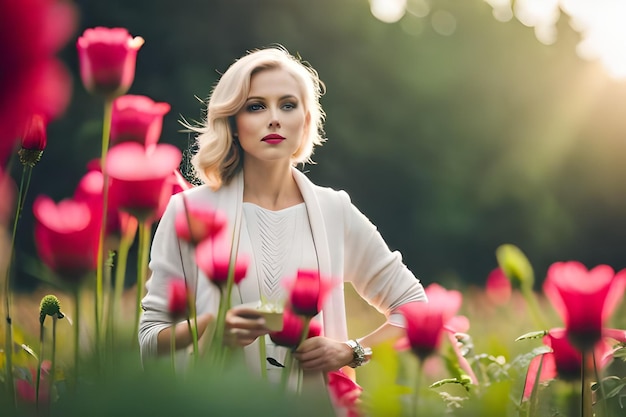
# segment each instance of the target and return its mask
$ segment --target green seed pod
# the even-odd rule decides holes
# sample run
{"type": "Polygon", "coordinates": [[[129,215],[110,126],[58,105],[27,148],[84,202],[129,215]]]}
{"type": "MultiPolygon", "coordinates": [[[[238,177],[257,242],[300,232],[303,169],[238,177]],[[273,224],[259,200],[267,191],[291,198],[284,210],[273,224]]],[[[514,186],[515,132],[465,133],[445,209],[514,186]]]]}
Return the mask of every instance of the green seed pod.
{"type": "Polygon", "coordinates": [[[45,319],[46,315],[52,316],[56,316],[62,319],[63,315],[60,310],[60,301],[56,296],[52,295],[47,295],[42,298],[40,305],[40,322],[42,325],[45,319]]]}

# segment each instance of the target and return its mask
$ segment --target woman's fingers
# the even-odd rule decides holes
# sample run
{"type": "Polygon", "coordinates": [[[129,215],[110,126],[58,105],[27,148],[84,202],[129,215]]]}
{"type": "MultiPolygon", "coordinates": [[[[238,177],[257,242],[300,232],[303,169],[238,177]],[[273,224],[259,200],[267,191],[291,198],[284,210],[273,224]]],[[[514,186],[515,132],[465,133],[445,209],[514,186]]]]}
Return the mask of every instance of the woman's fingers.
{"type": "Polygon", "coordinates": [[[226,343],[230,345],[246,346],[252,343],[259,337],[268,333],[269,331],[265,326],[265,320],[256,310],[244,307],[234,307],[227,312],[225,320],[225,333],[224,338],[226,343]]]}

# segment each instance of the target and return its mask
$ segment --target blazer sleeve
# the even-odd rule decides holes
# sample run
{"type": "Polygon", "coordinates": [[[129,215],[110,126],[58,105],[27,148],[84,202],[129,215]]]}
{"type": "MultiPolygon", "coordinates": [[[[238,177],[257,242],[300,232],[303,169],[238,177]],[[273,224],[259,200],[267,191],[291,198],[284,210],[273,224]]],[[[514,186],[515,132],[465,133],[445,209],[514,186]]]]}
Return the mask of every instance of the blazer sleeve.
{"type": "Polygon", "coordinates": [[[344,209],[345,256],[344,263],[344,280],[352,282],[355,289],[363,298],[380,312],[386,315],[392,324],[403,326],[404,322],[402,315],[397,312],[398,308],[404,304],[417,301],[428,301],[424,289],[418,278],[409,270],[403,262],[401,255],[398,251],[391,251],[379,232],[369,219],[352,204],[347,193],[341,192],[345,201],[343,205],[344,209]]]}
{"type": "Polygon", "coordinates": [[[184,267],[183,255],[187,254],[189,250],[185,242],[181,242],[178,238],[174,227],[177,207],[181,201],[178,195],[174,195],[170,200],[165,211],[158,224],[152,240],[149,267],[151,274],[146,283],[146,294],[142,300],[142,307],[143,311],[140,319],[138,335],[141,355],[143,359],[157,354],[157,336],[160,331],[172,325],[172,320],[168,311],[168,285],[170,280],[175,277],[192,276],[190,267],[184,267]]]}

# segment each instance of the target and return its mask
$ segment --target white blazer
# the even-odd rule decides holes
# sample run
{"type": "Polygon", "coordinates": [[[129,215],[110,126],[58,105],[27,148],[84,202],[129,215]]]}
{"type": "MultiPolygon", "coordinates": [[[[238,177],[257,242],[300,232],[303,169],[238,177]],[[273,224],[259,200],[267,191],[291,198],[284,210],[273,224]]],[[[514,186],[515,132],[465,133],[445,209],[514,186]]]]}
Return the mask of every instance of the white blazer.
{"type": "MultiPolygon", "coordinates": [[[[323,335],[341,341],[347,340],[347,330],[343,282],[351,282],[359,295],[387,317],[388,321],[396,325],[403,326],[402,316],[396,311],[399,306],[412,301],[426,301],[426,296],[422,285],[403,263],[400,253],[391,251],[375,227],[351,202],[347,193],[315,185],[301,172],[294,168],[293,174],[306,204],[321,275],[337,281],[321,312],[323,335]]],[[[156,355],[157,336],[160,331],[172,325],[168,310],[168,280],[173,277],[187,276],[188,285],[197,291],[196,306],[198,315],[209,311],[216,314],[219,303],[219,291],[195,265],[193,248],[177,238],[174,225],[176,214],[184,208],[180,192],[172,197],[158,225],[153,238],[150,259],[151,276],[146,283],[147,292],[142,302],[143,310],[138,334],[142,358],[156,355]]],[[[188,202],[206,204],[227,214],[230,232],[240,217],[243,198],[243,174],[239,173],[231,183],[214,192],[205,184],[183,192],[188,202]]],[[[247,282],[245,278],[233,292],[233,303],[256,301],[260,299],[257,282],[247,282]]],[[[244,253],[251,250],[249,237],[240,229],[239,250],[244,253]]]]}

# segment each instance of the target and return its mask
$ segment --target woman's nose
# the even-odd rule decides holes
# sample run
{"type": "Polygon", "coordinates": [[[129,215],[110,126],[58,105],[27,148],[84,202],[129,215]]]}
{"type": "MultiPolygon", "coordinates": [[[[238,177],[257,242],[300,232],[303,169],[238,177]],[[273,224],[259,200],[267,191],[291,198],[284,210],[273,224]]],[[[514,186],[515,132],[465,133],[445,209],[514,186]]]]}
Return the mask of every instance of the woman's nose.
{"type": "Polygon", "coordinates": [[[272,108],[271,111],[270,116],[269,127],[272,128],[276,128],[280,127],[280,124],[278,114],[278,109],[276,109],[272,108]]]}
{"type": "Polygon", "coordinates": [[[270,121],[269,123],[269,127],[272,128],[276,128],[280,127],[280,123],[279,123],[278,119],[273,117],[270,121]]]}

